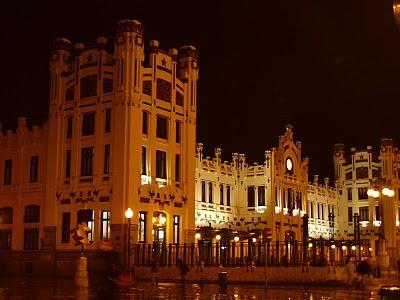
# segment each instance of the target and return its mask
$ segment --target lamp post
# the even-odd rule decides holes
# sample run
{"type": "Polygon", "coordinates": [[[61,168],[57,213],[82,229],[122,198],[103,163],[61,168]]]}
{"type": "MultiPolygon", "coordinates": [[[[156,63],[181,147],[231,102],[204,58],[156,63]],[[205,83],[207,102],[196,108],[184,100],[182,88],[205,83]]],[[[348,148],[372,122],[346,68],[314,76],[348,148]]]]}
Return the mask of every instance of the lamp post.
{"type": "MultiPolygon", "coordinates": [[[[389,269],[389,256],[387,252],[387,237],[385,233],[384,210],[384,206],[383,195],[390,199],[395,195],[395,191],[379,183],[374,185],[378,187],[378,189],[372,188],[368,189],[367,194],[375,199],[378,199],[378,204],[380,208],[379,210],[380,216],[379,232],[378,245],[378,249],[377,258],[377,264],[379,268],[382,273],[386,273],[389,269]]],[[[386,223],[390,224],[390,220],[386,219],[386,223]]]]}
{"type": "Polygon", "coordinates": [[[127,253],[127,263],[128,267],[127,268],[129,272],[131,268],[130,267],[130,247],[131,229],[131,219],[133,216],[133,211],[131,208],[127,208],[127,209],[125,212],[125,216],[128,220],[128,229],[127,242],[128,246],[127,253]]]}

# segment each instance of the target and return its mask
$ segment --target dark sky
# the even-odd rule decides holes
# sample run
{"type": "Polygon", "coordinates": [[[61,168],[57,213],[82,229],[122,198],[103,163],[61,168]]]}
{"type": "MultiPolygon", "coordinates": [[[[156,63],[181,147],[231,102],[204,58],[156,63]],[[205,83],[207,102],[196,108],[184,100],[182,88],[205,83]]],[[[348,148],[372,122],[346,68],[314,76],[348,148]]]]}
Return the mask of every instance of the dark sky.
{"type": "Polygon", "coordinates": [[[2,5],[2,15],[0,19],[0,53],[1,57],[0,118],[6,125],[11,125],[20,114],[35,120],[46,119],[48,100],[48,58],[52,39],[63,35],[77,42],[94,43],[97,36],[104,35],[113,38],[116,21],[123,18],[139,19],[145,26],[145,40],[158,39],[162,48],[177,47],[191,42],[200,50],[200,71],[198,113],[198,140],[204,143],[208,153],[216,146],[223,148],[223,158],[229,160],[231,152],[246,152],[249,160],[262,162],[264,151],[277,144],[277,136],[283,133],[285,123],[294,124],[295,138],[303,141],[303,153],[311,158],[311,172],[323,176],[331,174],[333,143],[344,142],[347,147],[372,145],[377,147],[380,137],[392,137],[398,142],[400,129],[400,36],[393,19],[391,2],[379,0],[291,1],[182,1],[178,2],[142,0],[117,1],[113,0],[91,1],[31,1],[9,1],[2,5]]]}

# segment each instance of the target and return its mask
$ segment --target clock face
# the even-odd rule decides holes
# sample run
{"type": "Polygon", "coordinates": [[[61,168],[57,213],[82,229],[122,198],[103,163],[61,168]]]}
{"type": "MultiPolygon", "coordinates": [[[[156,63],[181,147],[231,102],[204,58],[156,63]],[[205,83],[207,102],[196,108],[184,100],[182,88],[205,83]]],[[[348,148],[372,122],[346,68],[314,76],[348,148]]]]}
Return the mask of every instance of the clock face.
{"type": "Polygon", "coordinates": [[[293,167],[293,163],[291,159],[289,158],[287,158],[286,161],[286,167],[287,171],[292,171],[293,167]]]}

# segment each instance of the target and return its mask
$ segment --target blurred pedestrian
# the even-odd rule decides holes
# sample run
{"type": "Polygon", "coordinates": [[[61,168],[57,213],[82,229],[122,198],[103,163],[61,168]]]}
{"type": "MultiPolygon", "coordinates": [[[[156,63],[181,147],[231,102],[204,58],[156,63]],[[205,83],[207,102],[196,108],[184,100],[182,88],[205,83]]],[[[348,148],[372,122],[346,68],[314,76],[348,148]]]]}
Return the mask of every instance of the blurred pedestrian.
{"type": "Polygon", "coordinates": [[[184,285],[186,275],[189,271],[189,267],[187,265],[183,260],[179,259],[177,261],[177,266],[179,270],[181,278],[182,285],[183,283],[184,285]]]}
{"type": "Polygon", "coordinates": [[[118,283],[122,268],[120,256],[118,252],[114,250],[112,243],[105,240],[98,243],[99,257],[97,261],[98,266],[98,272],[96,272],[96,281],[95,281],[98,294],[98,299],[119,299],[117,294],[118,290],[118,283]]]}

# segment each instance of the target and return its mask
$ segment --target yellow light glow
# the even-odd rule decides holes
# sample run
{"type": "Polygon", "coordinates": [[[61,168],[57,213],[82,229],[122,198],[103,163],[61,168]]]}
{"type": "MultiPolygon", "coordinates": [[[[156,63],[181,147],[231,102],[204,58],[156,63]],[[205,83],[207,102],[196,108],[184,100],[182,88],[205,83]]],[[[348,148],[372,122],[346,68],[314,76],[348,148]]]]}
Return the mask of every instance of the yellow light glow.
{"type": "Polygon", "coordinates": [[[382,189],[382,194],[386,196],[388,196],[389,192],[390,189],[386,187],[382,189]]]}
{"type": "Polygon", "coordinates": [[[371,197],[374,195],[375,190],[370,188],[370,189],[367,190],[367,195],[371,197]]]}
{"type": "Polygon", "coordinates": [[[162,216],[161,216],[159,220],[160,222],[160,224],[164,225],[166,222],[166,217],[162,216]]]}
{"type": "Polygon", "coordinates": [[[312,248],[313,246],[312,242],[311,244],[310,242],[308,245],[309,248],[312,248]]]}
{"type": "Polygon", "coordinates": [[[200,233],[196,233],[195,236],[196,239],[200,239],[201,238],[201,234],[200,233]]]}
{"type": "Polygon", "coordinates": [[[237,237],[234,237],[234,241],[237,242],[239,241],[239,237],[235,236],[237,237]]]}
{"type": "Polygon", "coordinates": [[[371,253],[373,249],[370,247],[369,250],[371,253]]]}
{"type": "Polygon", "coordinates": [[[353,245],[351,248],[351,250],[354,250],[352,251],[356,250],[356,246],[353,245]]]}
{"type": "Polygon", "coordinates": [[[217,234],[219,235],[215,235],[217,236],[215,237],[218,242],[221,238],[221,235],[217,234]]]}
{"type": "Polygon", "coordinates": [[[252,238],[252,242],[254,243],[258,240],[256,238],[252,238]]]}
{"type": "Polygon", "coordinates": [[[125,216],[127,219],[131,219],[133,216],[133,210],[130,208],[128,208],[125,212],[125,216]]]}
{"type": "Polygon", "coordinates": [[[342,250],[346,250],[348,248],[344,245],[340,248],[342,248],[342,250]]]}
{"type": "Polygon", "coordinates": [[[335,249],[337,247],[335,245],[331,245],[331,249],[335,249]]]}

